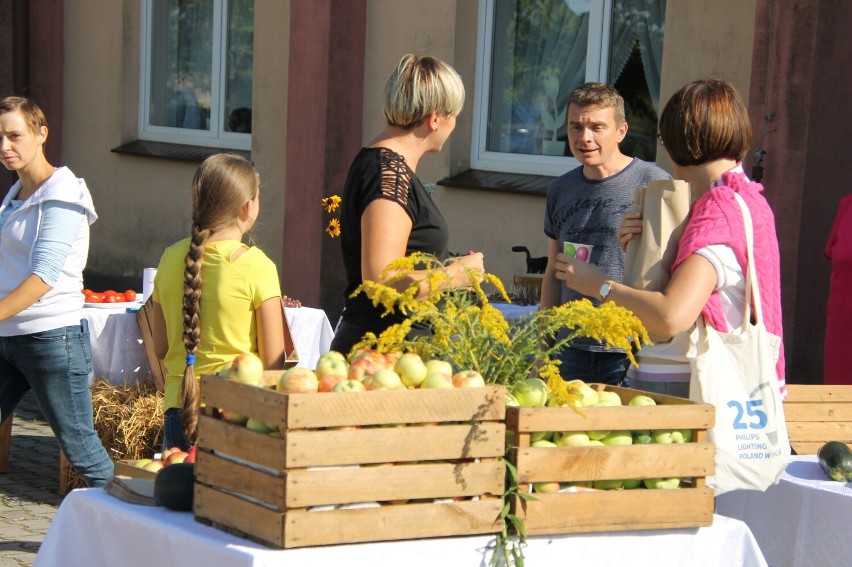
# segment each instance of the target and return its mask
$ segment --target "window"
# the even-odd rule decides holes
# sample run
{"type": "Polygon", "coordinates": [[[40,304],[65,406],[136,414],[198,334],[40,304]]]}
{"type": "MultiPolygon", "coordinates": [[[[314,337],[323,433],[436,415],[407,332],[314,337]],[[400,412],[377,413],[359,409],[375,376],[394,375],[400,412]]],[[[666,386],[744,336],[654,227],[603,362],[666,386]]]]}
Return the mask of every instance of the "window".
{"type": "Polygon", "coordinates": [[[624,153],[654,161],[656,148],[655,144],[666,0],[480,0],[479,39],[477,58],[477,99],[474,105],[474,125],[471,167],[475,169],[542,175],[559,175],[577,165],[565,143],[565,107],[570,90],[584,82],[597,81],[612,83],[625,98],[627,118],[630,128],[621,148],[624,153]]]}
{"type": "Polygon", "coordinates": [[[142,49],[140,103],[140,139],[200,146],[219,147],[247,150],[251,147],[252,79],[253,53],[254,0],[142,0],[142,49]]]}

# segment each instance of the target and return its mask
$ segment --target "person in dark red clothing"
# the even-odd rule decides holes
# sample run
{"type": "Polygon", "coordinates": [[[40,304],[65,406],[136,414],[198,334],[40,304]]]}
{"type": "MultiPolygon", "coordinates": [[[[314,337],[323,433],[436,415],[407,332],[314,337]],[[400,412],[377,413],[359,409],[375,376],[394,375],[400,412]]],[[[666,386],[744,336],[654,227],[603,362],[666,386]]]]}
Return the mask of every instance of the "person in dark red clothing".
{"type": "Polygon", "coordinates": [[[837,385],[844,384],[852,384],[852,350],[849,346],[852,342],[852,193],[842,198],[825,250],[825,254],[832,264],[827,312],[824,352],[824,383],[837,385]]]}

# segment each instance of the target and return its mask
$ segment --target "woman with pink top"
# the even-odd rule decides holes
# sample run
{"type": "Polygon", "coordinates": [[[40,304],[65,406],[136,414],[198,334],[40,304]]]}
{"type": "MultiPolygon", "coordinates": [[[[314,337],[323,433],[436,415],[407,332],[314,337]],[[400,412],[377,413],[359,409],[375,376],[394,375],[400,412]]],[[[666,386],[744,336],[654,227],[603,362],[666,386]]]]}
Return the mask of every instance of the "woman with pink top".
{"type": "MultiPolygon", "coordinates": [[[[689,83],[672,96],[661,114],[659,139],[672,160],[674,177],[689,182],[695,199],[686,228],[680,240],[670,282],[662,292],[639,290],[609,280],[594,266],[560,254],[557,258],[557,277],[566,281],[568,286],[585,295],[597,294],[603,301],[613,301],[633,311],[653,336],[672,337],[691,328],[701,314],[717,330],[727,332],[742,325],[745,290],[746,243],[742,213],[734,194],[740,195],[748,207],[753,221],[755,262],[760,290],[764,323],[769,332],[781,337],[780,260],[773,213],[762,194],[763,187],[747,178],[741,164],[751,142],[751,128],[746,108],[734,86],[724,80],[708,79],[689,83]]],[[[690,366],[684,352],[679,364],[660,365],[660,373],[644,372],[633,383],[634,388],[684,397],[689,395],[690,366]]],[[[641,221],[636,214],[628,214],[617,231],[622,248],[641,230],[641,221]]],[[[786,393],[784,382],[784,358],[783,347],[776,368],[782,393],[786,393]]]]}

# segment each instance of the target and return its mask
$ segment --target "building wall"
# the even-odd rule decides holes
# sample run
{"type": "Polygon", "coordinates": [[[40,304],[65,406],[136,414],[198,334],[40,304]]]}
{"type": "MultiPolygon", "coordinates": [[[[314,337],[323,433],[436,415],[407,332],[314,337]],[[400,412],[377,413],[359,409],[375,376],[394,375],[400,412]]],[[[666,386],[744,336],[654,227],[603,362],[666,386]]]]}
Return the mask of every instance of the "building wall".
{"type": "MultiPolygon", "coordinates": [[[[104,2],[98,0],[75,0],[73,10],[65,9],[64,109],[62,159],[77,175],[85,178],[93,196],[100,219],[92,226],[88,273],[140,280],[142,268],[156,266],[164,247],[188,235],[190,223],[190,185],[197,163],[115,153],[112,149],[136,139],[139,101],[140,18],[141,10],[139,0],[104,2]]],[[[253,158],[262,176],[261,213],[255,236],[256,241],[280,267],[283,231],[284,170],[287,84],[287,46],[289,34],[289,1],[272,2],[260,0],[256,5],[253,158]]]]}

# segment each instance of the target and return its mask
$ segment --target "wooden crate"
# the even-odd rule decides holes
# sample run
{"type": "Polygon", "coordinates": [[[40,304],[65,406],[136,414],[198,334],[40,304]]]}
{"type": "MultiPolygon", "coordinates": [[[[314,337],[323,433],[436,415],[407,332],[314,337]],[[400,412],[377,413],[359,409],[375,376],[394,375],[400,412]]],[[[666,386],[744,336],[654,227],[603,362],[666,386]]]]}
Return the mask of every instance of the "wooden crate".
{"type": "Polygon", "coordinates": [[[507,408],[507,429],[514,432],[516,447],[510,450],[510,460],[517,468],[521,492],[527,492],[529,482],[582,482],[595,480],[685,477],[690,478],[677,489],[651,489],[643,488],[564,493],[534,493],[535,500],[513,499],[514,512],[524,518],[527,533],[531,535],[710,526],[713,518],[714,493],[705,483],[705,477],[714,473],[714,445],[707,441],[707,429],[714,425],[715,409],[711,404],[697,404],[685,399],[617,387],[594,385],[598,389],[607,389],[619,394],[625,407],[548,408],[507,408]],[[659,429],[693,429],[693,439],[691,443],[588,447],[535,448],[530,445],[530,433],[549,431],[630,430],[654,430],[659,429]],[[640,394],[653,398],[659,405],[640,407],[626,406],[630,399],[640,394]]]}
{"type": "Polygon", "coordinates": [[[852,444],[852,385],[815,385],[787,384],[788,394],[784,401],[784,409],[790,443],[796,454],[803,455],[814,455],[826,442],[834,440],[852,444]]]}
{"type": "Polygon", "coordinates": [[[499,519],[505,482],[505,389],[499,386],[466,389],[379,391],[344,393],[285,394],[206,375],[202,376],[202,403],[206,405],[199,426],[194,514],[198,520],[279,548],[373,541],[493,533],[503,529],[499,519]],[[280,437],[258,433],[218,418],[214,408],[229,410],[279,426],[280,437]]]}
{"type": "Polygon", "coordinates": [[[136,467],[129,461],[121,460],[114,463],[115,467],[114,475],[119,476],[124,476],[132,478],[151,479],[155,479],[157,472],[148,471],[138,467],[136,467]]]}

